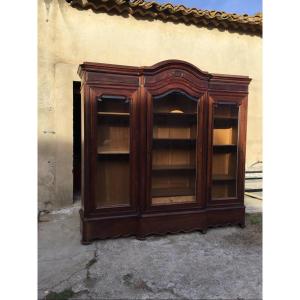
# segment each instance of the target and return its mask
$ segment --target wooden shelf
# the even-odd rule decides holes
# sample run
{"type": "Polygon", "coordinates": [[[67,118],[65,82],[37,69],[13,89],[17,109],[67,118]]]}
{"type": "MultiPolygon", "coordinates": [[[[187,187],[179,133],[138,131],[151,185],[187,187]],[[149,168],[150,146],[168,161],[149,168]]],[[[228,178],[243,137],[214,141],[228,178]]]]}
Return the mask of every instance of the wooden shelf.
{"type": "Polygon", "coordinates": [[[212,181],[217,182],[235,181],[236,179],[236,177],[235,176],[227,175],[213,175],[212,177],[212,181]]]}
{"type": "Polygon", "coordinates": [[[122,112],[98,112],[98,114],[97,112],[98,116],[111,117],[121,117],[119,116],[127,117],[131,114],[123,112],[122,112]]]}
{"type": "Polygon", "coordinates": [[[152,197],[161,197],[178,196],[188,196],[195,195],[195,190],[190,188],[154,188],[156,189],[152,189],[152,197]]]}
{"type": "Polygon", "coordinates": [[[183,113],[179,112],[155,112],[154,110],[153,114],[156,115],[169,116],[167,115],[178,116],[195,116],[198,114],[195,112],[181,112],[183,113]]]}
{"type": "Polygon", "coordinates": [[[214,120],[238,120],[238,116],[222,116],[214,115],[214,120]]]}
{"type": "Polygon", "coordinates": [[[129,126],[130,115],[129,113],[107,112],[98,112],[97,114],[99,123],[108,124],[115,126],[115,124],[121,125],[122,123],[122,126],[129,126]]]}
{"type": "Polygon", "coordinates": [[[181,171],[186,170],[191,171],[195,171],[196,168],[195,165],[156,165],[158,166],[153,166],[152,169],[154,171],[181,171]]]}
{"type": "Polygon", "coordinates": [[[217,129],[236,127],[238,123],[238,119],[236,118],[215,118],[214,121],[214,128],[217,129]]]}
{"type": "Polygon", "coordinates": [[[156,112],[158,113],[153,113],[154,120],[159,123],[162,122],[174,122],[195,123],[197,120],[197,113],[178,113],[160,112],[156,112]]]}
{"type": "Polygon", "coordinates": [[[236,152],[237,150],[237,145],[235,144],[221,144],[219,145],[213,145],[213,152],[216,153],[225,153],[236,152]]]}
{"type": "Polygon", "coordinates": [[[185,139],[167,138],[153,138],[153,144],[156,145],[166,145],[183,146],[195,146],[196,142],[196,139],[185,139]]]}
{"type": "Polygon", "coordinates": [[[103,159],[120,159],[129,158],[129,151],[122,150],[118,150],[104,151],[98,150],[97,155],[98,153],[98,158],[103,159]]]}
{"type": "Polygon", "coordinates": [[[104,151],[102,150],[98,150],[98,154],[110,154],[114,155],[123,154],[129,154],[129,151],[125,150],[104,150],[104,151]]]}

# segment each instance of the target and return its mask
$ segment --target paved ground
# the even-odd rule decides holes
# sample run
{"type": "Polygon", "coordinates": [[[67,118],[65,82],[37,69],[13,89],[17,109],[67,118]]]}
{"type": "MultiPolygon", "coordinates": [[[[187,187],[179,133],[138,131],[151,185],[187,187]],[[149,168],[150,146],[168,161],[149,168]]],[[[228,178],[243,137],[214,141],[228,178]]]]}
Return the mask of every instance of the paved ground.
{"type": "MultiPolygon", "coordinates": [[[[215,229],[211,229],[204,235],[197,233],[169,235],[164,237],[150,237],[143,241],[129,238],[99,241],[87,246],[82,246],[80,242],[78,205],[48,214],[42,218],[45,222],[39,223],[39,299],[148,299],[262,299],[262,283],[261,214],[247,214],[246,228],[232,227],[215,229]]],[[[261,211],[261,201],[246,197],[247,212],[254,212],[261,211]]]]}

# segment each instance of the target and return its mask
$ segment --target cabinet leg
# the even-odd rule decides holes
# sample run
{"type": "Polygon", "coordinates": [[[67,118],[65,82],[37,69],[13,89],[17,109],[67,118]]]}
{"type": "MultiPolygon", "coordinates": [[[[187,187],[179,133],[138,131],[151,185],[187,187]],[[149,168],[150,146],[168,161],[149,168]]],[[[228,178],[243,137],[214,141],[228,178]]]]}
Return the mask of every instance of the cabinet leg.
{"type": "Polygon", "coordinates": [[[201,230],[200,231],[201,234],[206,234],[207,233],[207,229],[203,229],[201,230]]]}
{"type": "Polygon", "coordinates": [[[243,222],[244,223],[240,223],[238,224],[241,229],[242,227],[242,229],[246,227],[245,223],[243,222]]]}
{"type": "Polygon", "coordinates": [[[146,240],[146,236],[136,236],[136,239],[140,241],[145,241],[146,240]]]}
{"type": "Polygon", "coordinates": [[[81,242],[81,244],[84,245],[88,245],[92,244],[93,241],[84,239],[82,237],[81,242]]]}

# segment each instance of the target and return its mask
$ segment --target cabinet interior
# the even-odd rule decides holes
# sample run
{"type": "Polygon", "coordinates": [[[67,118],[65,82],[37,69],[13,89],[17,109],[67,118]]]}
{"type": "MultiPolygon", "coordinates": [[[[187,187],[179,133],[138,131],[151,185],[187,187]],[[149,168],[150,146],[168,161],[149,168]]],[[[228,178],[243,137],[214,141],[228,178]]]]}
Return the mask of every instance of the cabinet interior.
{"type": "Polygon", "coordinates": [[[154,98],[153,103],[153,124],[152,147],[152,184],[151,189],[152,205],[160,205],[196,202],[196,192],[195,188],[196,174],[196,149],[197,127],[197,99],[191,99],[184,94],[179,92],[172,92],[162,97],[154,98]]]}
{"type": "Polygon", "coordinates": [[[217,104],[214,106],[213,117],[213,144],[212,167],[212,189],[211,193],[212,199],[227,198],[236,197],[237,189],[237,164],[238,126],[238,106],[235,104],[223,103],[225,104],[217,104]]]}
{"type": "Polygon", "coordinates": [[[129,205],[130,201],[130,141],[130,102],[126,97],[108,96],[98,97],[97,110],[97,151],[98,155],[97,164],[97,178],[96,191],[97,198],[96,208],[125,205],[129,205]]]}

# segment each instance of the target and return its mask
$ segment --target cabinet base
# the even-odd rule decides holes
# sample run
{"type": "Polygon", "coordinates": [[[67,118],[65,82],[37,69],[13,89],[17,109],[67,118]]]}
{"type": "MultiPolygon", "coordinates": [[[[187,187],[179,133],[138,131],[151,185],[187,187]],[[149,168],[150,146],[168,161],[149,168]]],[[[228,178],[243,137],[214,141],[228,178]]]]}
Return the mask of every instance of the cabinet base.
{"type": "Polygon", "coordinates": [[[204,234],[209,228],[233,225],[238,225],[243,228],[245,225],[245,206],[240,207],[228,208],[208,208],[204,210],[161,213],[155,213],[139,215],[114,216],[106,217],[92,217],[84,218],[82,210],[80,210],[81,228],[82,238],[81,243],[85,245],[90,243],[95,240],[102,239],[135,236],[141,240],[150,235],[163,235],[175,233],[186,232],[199,231],[204,234]]]}

